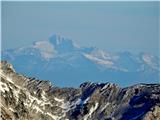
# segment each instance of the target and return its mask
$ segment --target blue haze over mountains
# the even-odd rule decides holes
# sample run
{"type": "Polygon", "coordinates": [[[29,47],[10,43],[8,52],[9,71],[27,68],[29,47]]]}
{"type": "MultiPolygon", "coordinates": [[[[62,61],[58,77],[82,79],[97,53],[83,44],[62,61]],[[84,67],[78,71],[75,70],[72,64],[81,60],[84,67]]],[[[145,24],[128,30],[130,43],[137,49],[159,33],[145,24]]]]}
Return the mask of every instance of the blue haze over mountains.
{"type": "Polygon", "coordinates": [[[158,56],[153,55],[145,53],[133,54],[129,52],[125,52],[113,53],[102,50],[95,47],[81,47],[75,44],[72,40],[62,37],[58,35],[53,35],[47,40],[41,41],[37,41],[30,45],[18,48],[10,49],[2,51],[2,60],[6,60],[13,64],[17,72],[22,73],[28,76],[32,76],[41,79],[46,80],[50,80],[54,85],[62,87],[77,87],[83,82],[89,81],[94,82],[112,82],[118,84],[122,86],[128,86],[133,84],[142,83],[158,83],[160,79],[159,76],[159,60],[158,56]]]}
{"type": "Polygon", "coordinates": [[[137,1],[133,2],[125,1],[127,2],[97,2],[57,2],[40,2],[26,1],[22,2],[2,1],[2,49],[6,49],[15,48],[31,44],[34,41],[47,39],[52,33],[58,33],[68,38],[72,38],[78,45],[85,46],[95,46],[102,49],[113,52],[128,51],[132,53],[147,52],[155,55],[160,56],[159,48],[160,44],[159,39],[159,20],[160,16],[159,7],[159,1],[141,2],[137,1]]]}

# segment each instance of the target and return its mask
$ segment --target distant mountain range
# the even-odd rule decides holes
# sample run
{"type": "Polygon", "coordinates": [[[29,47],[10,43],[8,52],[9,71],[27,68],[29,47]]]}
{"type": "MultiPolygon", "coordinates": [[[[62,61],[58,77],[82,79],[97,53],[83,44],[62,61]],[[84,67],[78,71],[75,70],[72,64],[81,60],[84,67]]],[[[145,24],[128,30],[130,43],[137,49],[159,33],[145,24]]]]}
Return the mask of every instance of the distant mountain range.
{"type": "Polygon", "coordinates": [[[122,88],[115,84],[109,83],[95,83],[87,82],[83,83],[77,88],[60,88],[53,85],[48,81],[35,79],[35,78],[25,76],[16,72],[11,64],[3,60],[0,65],[0,75],[1,79],[0,82],[0,94],[1,92],[0,100],[0,104],[1,112],[0,119],[3,120],[160,120],[160,84],[139,84],[124,88],[122,88]]]}
{"type": "Polygon", "coordinates": [[[37,41],[30,45],[14,49],[9,49],[2,52],[2,60],[7,60],[15,66],[16,71],[24,74],[29,76],[33,76],[41,79],[52,80],[50,81],[60,87],[66,86],[70,86],[77,87],[81,83],[85,81],[98,82],[111,82],[116,83],[122,86],[126,86],[137,83],[158,83],[160,79],[159,76],[160,69],[159,68],[159,58],[150,54],[145,53],[141,53],[137,55],[128,52],[112,53],[93,47],[80,47],[74,44],[72,40],[62,37],[58,35],[53,35],[47,40],[41,41],[37,41]]]}

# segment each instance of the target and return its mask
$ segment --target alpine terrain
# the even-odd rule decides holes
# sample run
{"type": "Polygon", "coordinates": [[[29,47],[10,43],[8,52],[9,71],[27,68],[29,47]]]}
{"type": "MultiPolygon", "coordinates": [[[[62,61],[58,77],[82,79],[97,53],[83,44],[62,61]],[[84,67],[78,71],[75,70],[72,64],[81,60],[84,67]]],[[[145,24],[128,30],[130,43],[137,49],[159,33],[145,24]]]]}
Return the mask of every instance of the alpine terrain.
{"type": "MultiPolygon", "coordinates": [[[[83,83],[77,88],[60,88],[53,85],[49,81],[39,80],[32,77],[28,77],[18,73],[14,70],[12,65],[5,61],[2,61],[0,67],[0,74],[1,78],[0,85],[1,99],[0,97],[1,117],[2,120],[160,120],[160,84],[137,84],[126,88],[122,88],[115,84],[109,83],[97,83],[87,82],[83,83]]],[[[21,49],[14,54],[21,56],[29,56],[28,49],[21,49]],[[21,54],[21,50],[25,53],[21,54]]],[[[83,57],[85,55],[81,55],[82,58],[90,63],[91,52],[90,54],[84,54],[89,57],[89,59],[83,57]]],[[[47,54],[45,57],[48,61],[54,57],[53,54],[47,54]]],[[[76,57],[80,57],[80,53],[69,59],[73,62],[76,57]]],[[[29,64],[28,59],[24,59],[27,65],[29,64]]],[[[30,49],[38,54],[39,52],[34,49],[30,49]]],[[[31,66],[28,66],[27,70],[32,70],[31,66]]],[[[98,58],[94,59],[97,63],[97,59],[101,61],[102,60],[98,58]]],[[[37,58],[31,55],[35,61],[37,58]]],[[[55,61],[51,62],[54,66],[55,61]]],[[[16,58],[12,59],[19,59],[17,55],[16,58]]],[[[69,54],[65,53],[68,55],[62,57],[67,57],[69,54]]],[[[38,60],[39,62],[44,61],[42,60],[38,60]]],[[[34,64],[36,65],[38,63],[31,63],[34,64]]],[[[58,68],[61,69],[62,65],[58,68]]],[[[43,55],[42,49],[41,55],[43,55]]],[[[39,66],[40,68],[45,66],[39,66]]],[[[53,58],[56,59],[61,59],[59,58],[53,58]]],[[[75,63],[74,65],[79,65],[75,63]]],[[[117,69],[116,67],[112,69],[117,69]]],[[[90,64],[91,66],[94,64],[90,64]]],[[[115,65],[111,65],[112,67],[115,65]]],[[[108,62],[107,65],[108,68],[108,62]]]]}
{"type": "Polygon", "coordinates": [[[30,45],[18,48],[5,50],[2,51],[2,60],[6,60],[13,64],[17,72],[22,73],[28,76],[32,76],[41,79],[50,80],[52,83],[62,87],[78,87],[81,83],[86,81],[97,82],[112,82],[124,87],[130,85],[141,83],[158,83],[160,79],[159,74],[160,71],[159,66],[159,62],[160,62],[159,58],[153,55],[147,53],[133,54],[129,52],[125,52],[113,53],[109,52],[93,47],[80,47],[74,43],[72,40],[62,37],[58,35],[53,35],[47,40],[37,41],[30,45]]]}

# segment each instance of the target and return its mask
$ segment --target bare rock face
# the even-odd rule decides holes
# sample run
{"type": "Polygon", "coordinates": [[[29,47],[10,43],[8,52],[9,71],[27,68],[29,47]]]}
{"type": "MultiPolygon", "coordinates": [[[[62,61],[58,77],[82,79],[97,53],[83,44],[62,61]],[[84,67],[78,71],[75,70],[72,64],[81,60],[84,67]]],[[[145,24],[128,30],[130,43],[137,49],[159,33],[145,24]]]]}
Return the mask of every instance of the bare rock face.
{"type": "Polygon", "coordinates": [[[144,117],[143,120],[159,120],[160,118],[160,106],[155,106],[152,108],[151,109],[144,117]]]}
{"type": "Polygon", "coordinates": [[[121,88],[115,84],[109,83],[94,83],[88,82],[81,84],[79,88],[60,88],[53,85],[48,81],[40,80],[31,77],[27,77],[21,74],[15,72],[12,65],[5,61],[1,61],[0,74],[1,78],[0,85],[1,96],[0,100],[1,114],[1,119],[4,120],[160,120],[160,84],[140,84],[132,86],[125,88],[121,88]]]}

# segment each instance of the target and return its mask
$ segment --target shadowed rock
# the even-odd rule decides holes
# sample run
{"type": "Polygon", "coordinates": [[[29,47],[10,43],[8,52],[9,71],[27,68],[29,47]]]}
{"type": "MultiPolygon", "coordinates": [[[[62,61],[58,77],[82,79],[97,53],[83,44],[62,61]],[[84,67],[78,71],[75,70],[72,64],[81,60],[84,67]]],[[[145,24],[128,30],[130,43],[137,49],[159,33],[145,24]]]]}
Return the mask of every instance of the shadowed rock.
{"type": "Polygon", "coordinates": [[[32,77],[28,77],[21,74],[15,72],[12,65],[6,61],[2,61],[0,66],[1,70],[0,74],[1,76],[0,88],[1,94],[1,119],[4,120],[160,120],[160,84],[139,84],[124,88],[120,88],[118,85],[110,83],[96,83],[86,82],[81,84],[79,88],[60,88],[52,84],[48,81],[40,80],[32,77]]]}

